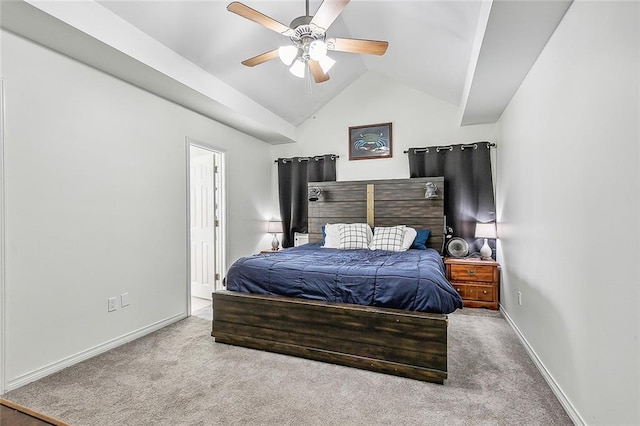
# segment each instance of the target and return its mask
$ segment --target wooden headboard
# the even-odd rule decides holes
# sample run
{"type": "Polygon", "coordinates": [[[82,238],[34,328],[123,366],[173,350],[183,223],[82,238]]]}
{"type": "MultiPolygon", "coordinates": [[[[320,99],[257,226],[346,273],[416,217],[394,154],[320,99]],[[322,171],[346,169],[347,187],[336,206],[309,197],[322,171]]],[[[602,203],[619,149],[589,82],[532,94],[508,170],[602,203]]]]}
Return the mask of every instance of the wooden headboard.
{"type": "Polygon", "coordinates": [[[404,225],[419,229],[430,229],[431,233],[426,246],[441,252],[443,246],[444,214],[444,177],[422,177],[424,178],[325,182],[309,182],[308,187],[318,187],[323,191],[317,201],[308,201],[308,224],[309,242],[322,242],[321,226],[327,223],[358,223],[367,222],[372,226],[385,226],[404,225]],[[434,199],[425,199],[425,186],[426,182],[432,182],[438,187],[438,196],[434,199]]]}

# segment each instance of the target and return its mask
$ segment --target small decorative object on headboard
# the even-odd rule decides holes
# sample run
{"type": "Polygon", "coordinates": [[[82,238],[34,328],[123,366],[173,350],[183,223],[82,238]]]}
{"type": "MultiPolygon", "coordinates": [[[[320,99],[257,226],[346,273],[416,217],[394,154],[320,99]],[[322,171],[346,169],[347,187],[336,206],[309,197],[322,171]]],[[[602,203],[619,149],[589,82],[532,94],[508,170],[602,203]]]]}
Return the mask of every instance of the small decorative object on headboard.
{"type": "Polygon", "coordinates": [[[428,199],[437,199],[438,197],[438,189],[436,185],[432,182],[427,182],[425,185],[425,198],[428,199]]]}
{"type": "Polygon", "coordinates": [[[322,189],[316,186],[312,186],[314,187],[309,187],[308,192],[308,201],[314,202],[319,200],[319,199],[322,194],[322,189]]]}

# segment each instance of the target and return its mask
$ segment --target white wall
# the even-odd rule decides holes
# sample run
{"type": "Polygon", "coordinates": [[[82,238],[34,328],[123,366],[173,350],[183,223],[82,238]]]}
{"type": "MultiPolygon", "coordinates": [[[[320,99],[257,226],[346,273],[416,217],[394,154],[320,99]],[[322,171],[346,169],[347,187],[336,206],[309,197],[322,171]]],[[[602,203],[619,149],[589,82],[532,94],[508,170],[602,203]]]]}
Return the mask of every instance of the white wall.
{"type": "Polygon", "coordinates": [[[228,262],[259,249],[266,236],[264,218],[272,215],[271,175],[270,146],[54,52],[2,31],[2,67],[0,74],[5,83],[6,270],[5,331],[7,388],[12,388],[125,335],[184,316],[187,308],[186,136],[209,144],[226,152],[228,208],[228,262]],[[107,314],[107,298],[129,292],[132,305],[107,314]]]}
{"type": "Polygon", "coordinates": [[[402,152],[408,148],[471,142],[485,140],[496,141],[496,125],[460,126],[460,112],[457,106],[448,103],[399,83],[383,75],[368,71],[302,125],[298,129],[297,143],[274,146],[273,150],[274,158],[283,157],[316,155],[332,153],[341,156],[337,163],[337,179],[341,181],[352,180],[398,178],[409,178],[409,169],[407,155],[402,152]],[[392,122],[393,158],[349,161],[348,144],[348,127],[377,123],[392,122]]]}
{"type": "Polygon", "coordinates": [[[500,226],[499,259],[503,265],[501,304],[579,415],[576,421],[590,424],[625,425],[640,424],[639,278],[640,251],[639,102],[640,11],[638,2],[601,2],[575,1],[500,120],[499,129],[497,208],[500,226]],[[517,291],[522,292],[522,307],[517,304],[517,291]]]}

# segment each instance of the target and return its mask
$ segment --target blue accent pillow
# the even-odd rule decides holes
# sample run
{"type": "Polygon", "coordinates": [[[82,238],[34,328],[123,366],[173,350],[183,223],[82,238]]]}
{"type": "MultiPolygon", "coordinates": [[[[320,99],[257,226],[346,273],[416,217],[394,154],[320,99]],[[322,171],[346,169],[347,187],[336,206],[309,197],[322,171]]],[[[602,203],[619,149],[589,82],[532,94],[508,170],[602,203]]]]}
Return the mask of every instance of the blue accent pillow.
{"type": "Polygon", "coordinates": [[[325,229],[325,225],[322,225],[321,229],[322,235],[322,245],[326,244],[325,243],[326,234],[325,229]]]}
{"type": "Polygon", "coordinates": [[[417,235],[414,240],[410,248],[413,249],[426,250],[426,242],[430,234],[430,230],[429,229],[426,229],[422,230],[415,230],[417,231],[417,235]]]}

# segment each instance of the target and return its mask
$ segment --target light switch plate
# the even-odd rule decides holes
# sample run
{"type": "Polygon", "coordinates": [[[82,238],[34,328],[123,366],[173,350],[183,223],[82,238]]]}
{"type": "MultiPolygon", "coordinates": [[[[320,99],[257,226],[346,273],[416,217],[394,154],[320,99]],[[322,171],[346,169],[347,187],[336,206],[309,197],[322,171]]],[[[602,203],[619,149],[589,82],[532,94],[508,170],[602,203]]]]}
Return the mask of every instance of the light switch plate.
{"type": "Polygon", "coordinates": [[[108,312],[111,312],[117,310],[117,298],[115,297],[111,297],[113,298],[108,298],[108,312]]]}

